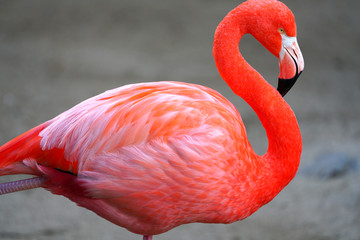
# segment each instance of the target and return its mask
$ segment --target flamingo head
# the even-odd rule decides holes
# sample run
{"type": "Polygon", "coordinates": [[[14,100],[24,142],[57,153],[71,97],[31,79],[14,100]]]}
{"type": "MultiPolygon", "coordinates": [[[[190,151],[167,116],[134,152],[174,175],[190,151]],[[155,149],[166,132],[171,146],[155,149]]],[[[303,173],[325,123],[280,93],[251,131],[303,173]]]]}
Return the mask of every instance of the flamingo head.
{"type": "Polygon", "coordinates": [[[277,91],[283,96],[290,90],[300,75],[304,68],[304,60],[297,41],[296,34],[296,28],[295,17],[289,8],[281,2],[274,0],[248,0],[249,8],[252,11],[249,11],[248,32],[254,36],[260,43],[279,59],[280,72],[277,91]]]}

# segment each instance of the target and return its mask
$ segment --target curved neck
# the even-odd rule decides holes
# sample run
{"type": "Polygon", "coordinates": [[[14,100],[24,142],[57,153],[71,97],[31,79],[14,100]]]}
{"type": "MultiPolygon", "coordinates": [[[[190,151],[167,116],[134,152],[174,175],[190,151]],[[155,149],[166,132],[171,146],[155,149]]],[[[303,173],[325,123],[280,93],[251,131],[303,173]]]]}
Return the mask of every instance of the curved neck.
{"type": "Polygon", "coordinates": [[[262,76],[246,62],[239,51],[239,43],[242,36],[247,33],[247,18],[246,9],[241,9],[242,4],[229,13],[219,25],[215,33],[213,53],[217,67],[221,76],[236,94],[243,98],[252,108],[256,113],[265,129],[268,139],[269,145],[267,153],[263,156],[257,157],[264,159],[264,163],[274,171],[278,171],[276,175],[289,180],[285,183],[285,185],[293,178],[296,173],[299,164],[302,146],[301,136],[298,124],[295,116],[290,107],[281,96],[274,87],[264,80],[262,76]]]}

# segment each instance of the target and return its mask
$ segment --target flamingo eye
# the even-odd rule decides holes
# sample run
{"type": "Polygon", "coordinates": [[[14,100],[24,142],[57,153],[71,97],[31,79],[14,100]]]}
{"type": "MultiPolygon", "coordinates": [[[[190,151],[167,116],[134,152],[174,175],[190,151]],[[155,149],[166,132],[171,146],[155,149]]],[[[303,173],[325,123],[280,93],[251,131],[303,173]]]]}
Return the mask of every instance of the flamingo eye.
{"type": "Polygon", "coordinates": [[[279,30],[280,34],[284,34],[285,32],[286,31],[282,28],[279,28],[279,30]]]}

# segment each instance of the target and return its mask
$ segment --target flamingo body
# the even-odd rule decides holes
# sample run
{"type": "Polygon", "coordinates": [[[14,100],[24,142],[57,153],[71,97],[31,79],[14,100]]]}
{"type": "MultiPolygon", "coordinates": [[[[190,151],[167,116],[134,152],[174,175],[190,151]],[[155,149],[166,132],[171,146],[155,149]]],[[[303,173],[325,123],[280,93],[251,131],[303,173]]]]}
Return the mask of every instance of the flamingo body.
{"type": "Polygon", "coordinates": [[[116,224],[136,233],[148,236],[165,232],[179,225],[194,222],[219,223],[231,223],[245,218],[270,201],[286,186],[296,173],[301,153],[301,137],[295,116],[280,94],[246,63],[239,52],[237,45],[243,34],[250,33],[264,41],[261,36],[247,26],[257,11],[271,11],[277,6],[290,20],[289,26],[281,25],[290,37],[270,28],[264,32],[268,38],[264,45],[279,58],[282,78],[295,76],[295,81],[303,68],[303,60],[295,38],[296,31],[292,14],[283,4],[273,0],[249,0],[233,10],[222,22],[215,33],[214,56],[220,74],[233,90],[250,104],[258,115],[266,130],[269,140],[269,151],[263,156],[256,155],[247,138],[244,125],[238,112],[232,104],[217,92],[209,88],[193,84],[176,82],[157,82],[134,84],[111,90],[84,101],[67,111],[12,140],[0,148],[0,175],[24,173],[41,177],[40,185],[55,194],[62,195],[116,224]],[[284,45],[282,38],[294,41],[284,45]]]}
{"type": "MultiPolygon", "coordinates": [[[[37,148],[23,149],[21,155],[34,154],[22,162],[29,168],[28,173],[47,177],[46,188],[56,194],[64,195],[81,205],[94,211],[108,219],[135,232],[144,234],[145,228],[148,235],[164,232],[180,224],[191,222],[231,222],[237,220],[239,216],[246,217],[258,208],[250,197],[249,188],[257,177],[248,174],[253,166],[253,158],[241,118],[234,106],[216,91],[198,85],[172,82],[155,82],[130,85],[108,91],[81,103],[31,131],[29,135],[20,141],[28,142],[36,142],[37,148]],[[241,191],[235,183],[239,177],[249,185],[241,191]],[[233,210],[242,201],[242,209],[233,210]],[[237,153],[243,153],[241,162],[237,153]],[[246,198],[248,205],[243,203],[246,198]]],[[[9,174],[13,174],[9,168],[2,168],[9,174]]]]}

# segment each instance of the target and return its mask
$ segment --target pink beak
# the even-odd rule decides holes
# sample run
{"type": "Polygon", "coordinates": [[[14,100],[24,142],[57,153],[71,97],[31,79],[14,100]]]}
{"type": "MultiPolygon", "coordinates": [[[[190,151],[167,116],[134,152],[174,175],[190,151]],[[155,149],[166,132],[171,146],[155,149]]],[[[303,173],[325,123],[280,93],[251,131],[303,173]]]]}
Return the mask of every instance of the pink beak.
{"type": "Polygon", "coordinates": [[[297,79],[303,71],[304,67],[304,60],[296,39],[295,37],[291,37],[283,36],[283,46],[280,52],[279,60],[280,70],[278,86],[277,90],[283,97],[288,92],[295,83],[297,79]]]}

